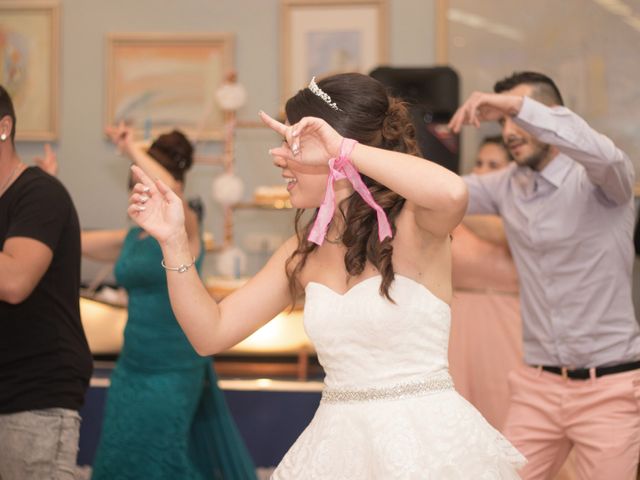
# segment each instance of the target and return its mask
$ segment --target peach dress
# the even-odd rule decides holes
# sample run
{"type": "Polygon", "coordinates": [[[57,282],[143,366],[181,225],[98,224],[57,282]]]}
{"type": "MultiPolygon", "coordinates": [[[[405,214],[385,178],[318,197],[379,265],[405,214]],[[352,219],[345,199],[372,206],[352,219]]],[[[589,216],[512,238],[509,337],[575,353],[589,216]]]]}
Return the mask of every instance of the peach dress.
{"type": "Polygon", "coordinates": [[[503,427],[509,404],[509,392],[507,378],[508,372],[522,364],[522,330],[519,306],[517,272],[508,248],[495,245],[481,239],[461,224],[453,231],[452,252],[452,270],[454,293],[452,304],[451,334],[449,344],[449,356],[450,370],[457,391],[475,406],[492,425],[499,430],[503,427]]]}

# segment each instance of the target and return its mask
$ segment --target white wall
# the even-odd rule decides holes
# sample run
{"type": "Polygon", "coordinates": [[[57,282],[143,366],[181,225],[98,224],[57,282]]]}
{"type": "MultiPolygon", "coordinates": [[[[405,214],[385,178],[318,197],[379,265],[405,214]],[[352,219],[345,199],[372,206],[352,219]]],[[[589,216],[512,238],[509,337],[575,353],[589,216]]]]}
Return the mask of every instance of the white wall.
{"type": "MultiPolygon", "coordinates": [[[[583,0],[541,0],[527,3],[524,10],[522,2],[495,0],[480,2],[473,0],[450,0],[448,31],[449,44],[448,53],[449,62],[461,76],[461,98],[465,98],[474,90],[491,91],[495,82],[515,71],[528,70],[540,71],[553,78],[562,93],[566,105],[584,118],[592,127],[608,136],[630,156],[638,173],[640,169],[640,97],[638,91],[639,65],[637,61],[640,42],[640,28],[631,25],[621,11],[605,7],[606,2],[583,0]]],[[[479,129],[465,129],[463,133],[462,170],[467,172],[472,168],[478,143],[485,134],[499,131],[496,125],[489,125],[479,129]]],[[[640,1],[626,2],[636,18],[640,18],[640,1]]]]}
{"type": "MultiPolygon", "coordinates": [[[[236,38],[235,60],[240,80],[249,92],[248,104],[239,114],[242,119],[254,119],[259,108],[276,114],[279,109],[279,2],[275,0],[191,0],[169,1],[145,0],[61,0],[60,137],[54,147],[58,154],[61,170],[59,176],[73,196],[83,228],[124,228],[128,223],[126,216],[128,163],[116,155],[113,146],[103,138],[106,35],[111,32],[233,32],[236,38]]],[[[390,64],[394,66],[427,66],[434,62],[434,0],[390,0],[390,64]]],[[[277,141],[268,131],[247,131],[238,132],[237,169],[245,181],[248,196],[256,185],[280,183],[279,172],[272,167],[265,151],[277,141]]],[[[206,229],[214,232],[217,238],[222,238],[221,212],[209,196],[211,178],[220,171],[214,166],[196,166],[188,179],[188,194],[200,194],[205,201],[207,212],[206,229]]],[[[239,212],[236,217],[236,236],[241,240],[251,229],[257,231],[275,231],[285,235],[291,231],[290,215],[271,212],[239,212]]],[[[28,162],[42,151],[42,143],[20,143],[17,147],[22,159],[28,162]]],[[[82,275],[86,280],[94,274],[96,266],[85,261],[82,275]]],[[[252,268],[256,268],[263,256],[255,256],[250,259],[252,268]]],[[[210,271],[212,259],[208,257],[205,272],[210,271]]],[[[220,145],[211,145],[210,151],[217,151],[220,145]]]]}

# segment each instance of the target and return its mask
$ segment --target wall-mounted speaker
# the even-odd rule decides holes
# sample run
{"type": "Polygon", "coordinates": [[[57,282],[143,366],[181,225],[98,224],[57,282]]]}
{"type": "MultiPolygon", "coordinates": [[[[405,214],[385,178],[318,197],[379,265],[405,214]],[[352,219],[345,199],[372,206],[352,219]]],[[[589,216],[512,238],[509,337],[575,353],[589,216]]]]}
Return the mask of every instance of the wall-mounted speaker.
{"type": "Polygon", "coordinates": [[[446,126],[457,109],[459,104],[459,76],[451,67],[407,68],[378,67],[369,74],[389,88],[389,93],[406,101],[410,106],[410,113],[416,129],[416,138],[423,156],[457,173],[459,172],[459,141],[458,136],[451,133],[446,126]]]}

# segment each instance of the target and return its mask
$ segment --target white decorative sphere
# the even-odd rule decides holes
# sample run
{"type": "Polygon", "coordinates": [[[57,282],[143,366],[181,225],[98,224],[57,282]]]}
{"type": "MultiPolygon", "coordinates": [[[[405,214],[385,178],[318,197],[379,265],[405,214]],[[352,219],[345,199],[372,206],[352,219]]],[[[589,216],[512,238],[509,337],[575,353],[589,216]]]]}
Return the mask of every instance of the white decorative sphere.
{"type": "Polygon", "coordinates": [[[216,201],[226,206],[236,204],[241,200],[244,190],[244,185],[242,179],[234,174],[225,173],[215,177],[212,184],[212,198],[216,201]]]}
{"type": "Polygon", "coordinates": [[[247,256],[241,249],[235,246],[225,248],[217,257],[217,269],[221,275],[229,277],[238,278],[242,276],[246,270],[247,264],[247,256]]]}
{"type": "Polygon", "coordinates": [[[238,110],[246,103],[247,97],[246,89],[240,83],[223,83],[215,93],[215,97],[218,104],[223,110],[232,111],[238,110]]]}

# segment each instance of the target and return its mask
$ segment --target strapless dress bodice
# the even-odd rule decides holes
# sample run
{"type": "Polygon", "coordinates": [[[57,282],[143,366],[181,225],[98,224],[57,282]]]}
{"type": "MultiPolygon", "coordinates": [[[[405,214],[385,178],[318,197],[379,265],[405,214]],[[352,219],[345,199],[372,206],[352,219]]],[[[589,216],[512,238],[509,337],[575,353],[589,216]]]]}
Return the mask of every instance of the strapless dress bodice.
{"type": "Polygon", "coordinates": [[[407,277],[396,274],[390,289],[390,294],[395,303],[390,302],[378,293],[382,277],[378,275],[359,282],[344,294],[339,294],[321,283],[311,282],[307,283],[304,319],[305,329],[317,352],[318,358],[326,373],[325,384],[330,388],[356,388],[379,387],[421,380],[427,376],[447,371],[447,353],[450,322],[450,310],[448,305],[421,284],[407,277]]]}

